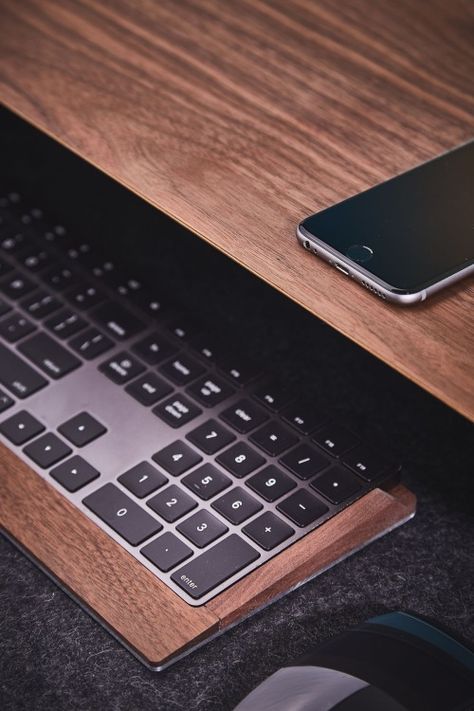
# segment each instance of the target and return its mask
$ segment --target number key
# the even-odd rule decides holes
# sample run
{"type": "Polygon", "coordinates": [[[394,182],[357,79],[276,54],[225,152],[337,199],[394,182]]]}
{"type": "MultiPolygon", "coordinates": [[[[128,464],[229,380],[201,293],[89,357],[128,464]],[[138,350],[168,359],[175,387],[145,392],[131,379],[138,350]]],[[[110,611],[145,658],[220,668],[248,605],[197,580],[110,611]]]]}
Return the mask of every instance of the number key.
{"type": "Polygon", "coordinates": [[[109,482],[88,496],[83,501],[84,505],[132,545],[136,546],[162,529],[162,525],[142,508],[114,485],[109,482]]]}
{"type": "Polygon", "coordinates": [[[207,454],[213,454],[227,445],[235,439],[235,435],[228,431],[225,427],[215,420],[211,419],[198,427],[186,436],[190,441],[207,454]]]}
{"type": "Polygon", "coordinates": [[[152,455],[153,460],[169,473],[173,476],[178,476],[197,464],[202,461],[202,457],[184,442],[178,440],[152,455]]]}
{"type": "Polygon", "coordinates": [[[197,512],[177,526],[177,530],[199,548],[203,548],[211,543],[228,531],[226,526],[208,511],[203,510],[197,512]]]}
{"type": "Polygon", "coordinates": [[[208,463],[201,466],[183,478],[183,483],[192,491],[202,499],[207,500],[219,493],[231,485],[231,479],[211,464],[208,463]]]}
{"type": "Polygon", "coordinates": [[[296,482],[273,465],[269,465],[249,479],[246,484],[267,501],[272,502],[284,495],[292,489],[296,487],[296,482]]]}
{"type": "Polygon", "coordinates": [[[143,498],[159,488],[165,485],[168,481],[166,477],[148,462],[144,461],[136,465],[120,476],[118,477],[118,481],[138,498],[143,498]]]}
{"type": "Polygon", "coordinates": [[[236,477],[241,478],[253,471],[265,463],[265,459],[245,442],[237,442],[218,456],[216,461],[222,465],[236,477]]]}
{"type": "Polygon", "coordinates": [[[238,525],[260,510],[263,506],[259,502],[241,487],[236,487],[225,494],[212,504],[212,507],[220,513],[233,524],[238,525]]]}
{"type": "Polygon", "coordinates": [[[148,500],[147,504],[157,513],[168,522],[173,522],[180,518],[197,506],[197,502],[191,497],[175,485],[171,485],[155,496],[148,500]]]}

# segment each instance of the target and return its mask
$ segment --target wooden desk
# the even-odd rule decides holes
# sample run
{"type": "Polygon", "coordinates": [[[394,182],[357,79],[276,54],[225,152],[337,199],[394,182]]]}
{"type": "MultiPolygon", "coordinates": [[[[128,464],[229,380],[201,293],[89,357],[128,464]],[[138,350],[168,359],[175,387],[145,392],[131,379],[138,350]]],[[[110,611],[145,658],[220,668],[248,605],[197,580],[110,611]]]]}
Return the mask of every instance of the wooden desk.
{"type": "Polygon", "coordinates": [[[407,309],[384,304],[299,248],[293,235],[299,218],[391,176],[468,139],[473,133],[473,90],[474,62],[471,3],[458,0],[429,2],[364,0],[301,0],[235,1],[109,0],[60,0],[0,0],[0,98],[6,105],[139,194],[371,352],[468,417],[474,418],[473,369],[472,283],[458,286],[418,307],[407,309]]]}

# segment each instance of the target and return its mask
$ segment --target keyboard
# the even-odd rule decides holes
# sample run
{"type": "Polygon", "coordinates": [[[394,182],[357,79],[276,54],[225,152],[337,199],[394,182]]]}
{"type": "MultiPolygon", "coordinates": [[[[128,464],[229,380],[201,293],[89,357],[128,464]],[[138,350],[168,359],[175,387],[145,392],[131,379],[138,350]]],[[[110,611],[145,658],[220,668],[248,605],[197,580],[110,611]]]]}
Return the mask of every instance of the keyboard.
{"type": "Polygon", "coordinates": [[[90,243],[47,218],[42,209],[28,204],[19,192],[0,193],[0,440],[190,605],[201,605],[324,523],[372,489],[397,478],[400,468],[358,437],[346,424],[333,419],[328,409],[268,375],[267,365],[248,359],[244,348],[199,324],[199,306],[187,312],[169,302],[163,302],[158,283],[148,283],[90,243]]]}

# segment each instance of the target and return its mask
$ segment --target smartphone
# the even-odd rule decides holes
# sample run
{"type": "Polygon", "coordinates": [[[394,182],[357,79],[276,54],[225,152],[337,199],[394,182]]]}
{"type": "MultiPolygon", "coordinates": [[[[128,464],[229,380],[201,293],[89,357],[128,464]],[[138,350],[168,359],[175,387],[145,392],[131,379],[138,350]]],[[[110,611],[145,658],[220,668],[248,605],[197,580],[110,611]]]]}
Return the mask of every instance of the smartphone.
{"type": "Polygon", "coordinates": [[[346,276],[355,280],[378,296],[388,301],[406,305],[425,300],[428,296],[474,272],[474,139],[434,159],[307,218],[297,228],[297,238],[304,248],[327,261],[346,276]]]}

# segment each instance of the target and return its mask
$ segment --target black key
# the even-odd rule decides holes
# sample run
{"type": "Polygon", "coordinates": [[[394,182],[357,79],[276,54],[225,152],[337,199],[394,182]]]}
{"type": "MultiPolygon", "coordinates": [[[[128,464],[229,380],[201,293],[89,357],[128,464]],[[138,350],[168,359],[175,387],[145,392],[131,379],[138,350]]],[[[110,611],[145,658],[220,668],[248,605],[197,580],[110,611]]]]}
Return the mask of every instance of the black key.
{"type": "Polygon", "coordinates": [[[109,379],[118,384],[124,384],[137,376],[145,370],[144,365],[136,359],[136,358],[125,352],[120,352],[110,359],[100,365],[99,370],[106,375],[109,379]]]}
{"type": "Polygon", "coordinates": [[[161,530],[162,526],[159,522],[114,485],[109,482],[88,496],[83,500],[83,504],[134,547],[161,530]]]}
{"type": "Polygon", "coordinates": [[[208,454],[213,454],[226,446],[235,439],[235,435],[228,430],[215,420],[211,419],[201,425],[185,436],[201,450],[208,454]]]}
{"type": "Polygon", "coordinates": [[[52,261],[52,255],[45,250],[36,248],[29,249],[17,256],[18,262],[26,269],[31,272],[37,272],[46,267],[51,265],[52,261]]]}
{"type": "Polygon", "coordinates": [[[69,492],[75,492],[100,476],[100,472],[91,465],[79,455],[76,455],[51,470],[50,475],[69,492]]]}
{"type": "Polygon", "coordinates": [[[240,487],[236,487],[225,494],[214,502],[211,506],[215,509],[234,525],[239,525],[262,508],[262,504],[258,501],[246,491],[240,487]]]}
{"type": "Polygon", "coordinates": [[[207,374],[199,379],[186,389],[188,393],[206,407],[212,407],[220,403],[235,392],[224,380],[214,375],[207,374]]]}
{"type": "Polygon", "coordinates": [[[87,262],[87,261],[90,256],[92,249],[90,244],[82,242],[75,244],[67,249],[67,256],[72,260],[82,264],[87,262]]]}
{"type": "Polygon", "coordinates": [[[191,338],[190,342],[194,352],[202,359],[206,362],[211,363],[215,363],[222,351],[222,347],[217,343],[213,337],[206,334],[200,334],[191,338]]]}
{"type": "Polygon", "coordinates": [[[93,308],[103,301],[106,297],[105,293],[93,286],[85,283],[79,285],[68,291],[65,295],[68,300],[77,308],[81,310],[87,310],[93,308]]]}
{"type": "Polygon", "coordinates": [[[39,290],[32,295],[21,301],[20,304],[21,308],[27,312],[32,317],[39,319],[43,319],[60,308],[61,304],[58,299],[57,299],[43,290],[39,290]]]}
{"type": "Polygon", "coordinates": [[[198,468],[183,478],[183,484],[202,499],[207,500],[213,497],[231,485],[231,479],[211,464],[207,463],[198,468]]]}
{"type": "Polygon", "coordinates": [[[118,481],[136,496],[139,498],[143,498],[164,485],[169,481],[166,477],[148,462],[144,461],[136,465],[120,476],[118,477],[118,481]]]}
{"type": "Polygon", "coordinates": [[[11,307],[7,302],[0,298],[0,318],[11,310],[11,307]]]}
{"type": "Polygon", "coordinates": [[[211,543],[228,531],[227,527],[207,510],[201,510],[194,514],[177,526],[177,530],[199,548],[203,548],[211,543]]]}
{"type": "Polygon", "coordinates": [[[147,501],[147,505],[149,506],[164,519],[168,522],[173,522],[185,515],[197,506],[197,502],[180,488],[174,485],[171,485],[147,501]]]}
{"type": "Polygon", "coordinates": [[[340,456],[357,445],[360,441],[353,433],[342,426],[337,424],[330,424],[317,431],[312,439],[321,447],[335,456],[340,456]]]}
{"type": "Polygon", "coordinates": [[[324,423],[327,418],[327,414],[325,415],[318,411],[318,406],[310,402],[294,403],[285,408],[282,412],[281,415],[285,420],[303,434],[308,434],[324,423]]]}
{"type": "Polygon", "coordinates": [[[14,313],[1,321],[0,322],[0,337],[3,337],[8,342],[13,343],[30,334],[35,330],[35,326],[31,321],[17,313],[14,313]]]}
{"type": "Polygon", "coordinates": [[[306,480],[315,475],[329,465],[328,459],[316,448],[306,444],[301,444],[280,458],[279,462],[301,479],[306,480]]]}
{"type": "Polygon", "coordinates": [[[172,575],[172,580],[193,598],[197,600],[253,562],[258,559],[259,553],[235,534],[231,534],[213,547],[192,560],[172,575]]]}
{"type": "Polygon", "coordinates": [[[21,445],[31,439],[45,430],[45,426],[29,413],[23,410],[15,414],[0,424],[0,432],[15,445],[21,445]]]}
{"type": "Polygon", "coordinates": [[[174,346],[158,332],[156,332],[137,342],[133,347],[133,351],[139,355],[144,361],[150,365],[155,365],[170,357],[176,353],[178,349],[174,346]]]}
{"type": "Polygon", "coordinates": [[[120,271],[116,269],[109,274],[108,282],[111,287],[118,294],[123,297],[129,297],[134,293],[140,293],[143,289],[142,283],[138,280],[125,275],[120,271]]]}
{"type": "Polygon", "coordinates": [[[305,527],[312,523],[322,516],[328,511],[328,507],[324,505],[321,501],[303,489],[299,489],[278,505],[277,509],[284,514],[300,527],[305,527]]]}
{"type": "Polygon", "coordinates": [[[81,365],[81,361],[74,356],[71,352],[58,343],[45,333],[41,332],[29,338],[20,344],[19,349],[22,353],[42,370],[53,378],[57,379],[61,378],[81,365]]]}
{"type": "Polygon", "coordinates": [[[1,279],[13,270],[13,267],[5,260],[1,258],[0,259],[0,279],[1,279]]]}
{"type": "Polygon", "coordinates": [[[273,412],[279,411],[290,399],[290,392],[287,387],[276,381],[272,380],[259,385],[255,389],[253,397],[268,408],[273,412]]]}
{"type": "Polygon", "coordinates": [[[247,433],[264,422],[269,418],[268,414],[248,399],[242,399],[222,412],[220,416],[224,420],[240,433],[247,433]]]}
{"type": "Polygon", "coordinates": [[[113,341],[96,329],[94,328],[89,328],[69,341],[71,348],[84,358],[87,360],[92,360],[111,348],[114,344],[113,341]]]}
{"type": "Polygon", "coordinates": [[[78,447],[83,447],[104,434],[107,430],[105,427],[87,412],[81,412],[58,427],[58,431],[68,440],[78,447]]]}
{"type": "Polygon", "coordinates": [[[0,240],[0,248],[6,252],[10,254],[16,254],[21,250],[31,245],[32,243],[31,239],[23,232],[17,232],[1,239],[0,240]]]}
{"type": "Polygon", "coordinates": [[[187,343],[200,329],[199,324],[193,319],[183,316],[172,320],[172,321],[166,325],[167,330],[182,341],[187,343]]]}
{"type": "Polygon", "coordinates": [[[11,392],[22,399],[27,397],[47,385],[48,381],[15,354],[0,344],[0,383],[6,387],[11,392]]]}
{"type": "Polygon", "coordinates": [[[115,269],[114,263],[110,260],[106,259],[101,259],[103,258],[90,253],[84,261],[84,266],[97,278],[108,282],[110,279],[110,275],[114,273],[115,269]]]}
{"type": "Polygon", "coordinates": [[[175,383],[179,385],[186,385],[194,380],[204,372],[204,368],[198,361],[184,354],[181,354],[170,360],[161,366],[160,371],[161,372],[175,383]]]}
{"type": "Polygon", "coordinates": [[[144,327],[144,323],[137,318],[128,310],[119,304],[112,302],[106,302],[100,306],[91,313],[91,317],[99,323],[108,334],[120,340],[125,340],[140,332],[144,327]]]}
{"type": "Polygon", "coordinates": [[[360,476],[367,481],[372,481],[382,475],[389,465],[379,454],[368,448],[362,445],[348,452],[343,458],[344,463],[360,476]]]}
{"type": "Polygon", "coordinates": [[[192,555],[192,549],[170,532],[166,532],[141,549],[141,553],[157,567],[163,572],[167,572],[181,563],[192,555]]]}
{"type": "Polygon", "coordinates": [[[297,442],[297,437],[278,422],[271,421],[252,434],[250,438],[255,444],[271,455],[276,456],[292,446],[297,442]]]}
{"type": "Polygon", "coordinates": [[[153,460],[161,466],[166,471],[173,476],[178,476],[197,464],[202,461],[202,457],[184,442],[178,440],[163,449],[153,455],[153,460]]]}
{"type": "Polygon", "coordinates": [[[269,465],[256,474],[251,477],[246,483],[249,487],[261,496],[265,500],[270,502],[274,501],[290,491],[292,489],[296,487],[296,482],[278,468],[273,465],[269,465]]]}
{"type": "Polygon", "coordinates": [[[55,435],[51,433],[46,433],[28,445],[23,450],[26,455],[42,468],[49,468],[72,453],[71,449],[55,435]]]}
{"type": "Polygon", "coordinates": [[[61,292],[71,288],[79,284],[79,278],[77,274],[67,267],[60,267],[54,266],[41,275],[44,282],[56,290],[61,292]]]}
{"type": "Polygon", "coordinates": [[[340,466],[334,466],[326,472],[317,477],[311,484],[314,489],[334,504],[337,505],[350,498],[362,490],[362,485],[359,478],[344,467],[340,466]]]}
{"type": "Polygon", "coordinates": [[[87,322],[77,314],[68,309],[63,309],[46,321],[45,325],[53,334],[62,339],[69,338],[87,326],[87,322]]]}
{"type": "Polygon", "coordinates": [[[246,385],[257,377],[258,373],[258,370],[255,365],[242,356],[226,355],[219,359],[219,370],[237,386],[242,387],[246,385]]]}
{"type": "Polygon", "coordinates": [[[0,289],[9,297],[13,299],[19,299],[21,298],[30,292],[35,288],[36,284],[19,273],[15,271],[2,280],[0,284],[0,289]]]}
{"type": "Polygon", "coordinates": [[[172,392],[173,388],[161,378],[153,373],[147,373],[142,376],[126,387],[126,391],[142,404],[146,406],[151,406],[167,395],[172,392]]]}
{"type": "Polygon", "coordinates": [[[163,305],[161,299],[153,293],[145,289],[142,289],[138,291],[130,293],[130,299],[142,310],[149,316],[158,317],[162,315],[163,309],[163,305]]]}
{"type": "Polygon", "coordinates": [[[67,234],[66,228],[62,225],[58,224],[49,229],[49,228],[43,232],[42,237],[43,240],[48,243],[55,243],[60,245],[61,247],[68,242],[69,238],[67,234]]]}
{"type": "Polygon", "coordinates": [[[169,425],[174,428],[184,425],[199,415],[202,411],[191,402],[190,400],[179,394],[175,394],[153,409],[152,412],[159,417],[169,425]]]}
{"type": "Polygon", "coordinates": [[[14,404],[14,400],[9,396],[2,390],[0,388],[0,413],[2,413],[12,406],[14,404]]]}
{"type": "Polygon", "coordinates": [[[217,457],[217,461],[235,476],[241,478],[245,476],[264,464],[266,460],[245,442],[237,442],[228,449],[223,452],[217,457]]]}
{"type": "Polygon", "coordinates": [[[265,550],[271,550],[285,541],[294,533],[294,530],[277,516],[271,512],[266,512],[261,515],[245,526],[242,530],[247,535],[261,547],[265,550]]]}

